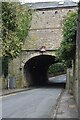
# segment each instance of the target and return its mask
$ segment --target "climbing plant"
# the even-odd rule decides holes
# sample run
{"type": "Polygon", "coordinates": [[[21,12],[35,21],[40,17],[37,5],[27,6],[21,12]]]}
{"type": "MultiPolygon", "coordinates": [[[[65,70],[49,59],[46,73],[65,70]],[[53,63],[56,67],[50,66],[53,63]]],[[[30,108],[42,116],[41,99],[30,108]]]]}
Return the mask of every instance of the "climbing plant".
{"type": "Polygon", "coordinates": [[[21,4],[17,2],[13,2],[9,3],[10,2],[2,2],[2,46],[3,44],[2,49],[2,55],[4,56],[8,56],[12,59],[18,56],[22,48],[22,45],[25,39],[25,38],[28,34],[28,33],[30,26],[30,22],[32,17],[31,17],[32,15],[31,10],[27,9],[29,8],[24,8],[21,4]]]}
{"type": "Polygon", "coordinates": [[[27,37],[30,26],[30,24],[32,17],[32,13],[30,9],[28,8],[30,7],[26,7],[26,8],[18,2],[2,2],[2,61],[3,59],[2,63],[4,64],[5,62],[6,66],[5,64],[5,68],[4,70],[4,65],[2,65],[3,68],[2,69],[5,75],[6,76],[8,72],[7,73],[8,66],[7,68],[9,60],[7,59],[13,59],[17,57],[21,51],[22,50],[22,46],[26,37],[27,37]]]}
{"type": "Polygon", "coordinates": [[[63,39],[61,43],[59,48],[58,49],[56,53],[58,58],[59,58],[59,59],[64,61],[68,67],[71,65],[71,61],[75,58],[76,42],[76,38],[77,24],[77,12],[69,12],[67,15],[67,17],[66,15],[63,21],[63,39]]]}

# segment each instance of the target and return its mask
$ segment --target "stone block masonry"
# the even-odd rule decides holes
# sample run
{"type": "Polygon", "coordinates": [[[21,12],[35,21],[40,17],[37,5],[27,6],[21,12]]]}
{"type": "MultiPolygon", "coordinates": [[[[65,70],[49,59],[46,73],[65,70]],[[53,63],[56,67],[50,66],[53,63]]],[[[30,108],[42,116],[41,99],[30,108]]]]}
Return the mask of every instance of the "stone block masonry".
{"type": "Polygon", "coordinates": [[[43,10],[45,9],[36,10],[34,11],[32,19],[31,26],[28,37],[27,37],[23,46],[23,49],[38,49],[42,46],[44,45],[49,50],[53,50],[57,49],[60,45],[60,43],[62,39],[62,25],[64,17],[68,12],[72,11],[76,11],[77,9],[77,7],[62,8],[64,7],[60,8],[52,9],[47,9],[43,10]]]}
{"type": "MultiPolygon", "coordinates": [[[[31,23],[31,28],[30,28],[28,36],[25,39],[25,40],[22,51],[23,51],[18,58],[13,60],[12,62],[11,60],[10,67],[10,71],[11,75],[14,74],[15,74],[17,80],[17,84],[20,80],[23,80],[24,82],[23,68],[25,64],[25,62],[27,62],[30,58],[31,60],[31,57],[37,56],[41,54],[40,51],[36,51],[41,49],[40,48],[43,46],[45,46],[47,51],[46,52],[45,54],[48,55],[48,54],[52,56],[56,55],[55,54],[54,52],[60,45],[60,43],[63,38],[62,37],[62,26],[63,20],[65,15],[67,15],[67,13],[71,11],[75,11],[77,10],[77,6],[68,6],[67,4],[67,7],[63,7],[63,6],[59,8],[58,7],[54,8],[56,7],[48,8],[50,7],[43,9],[38,9],[34,10],[31,23]],[[48,50],[51,50],[51,52],[49,51],[48,53],[48,50]],[[28,49],[28,53],[27,51],[28,49]]],[[[23,84],[22,86],[24,86],[23,84]]],[[[25,82],[24,83],[25,85],[25,82]]]]}

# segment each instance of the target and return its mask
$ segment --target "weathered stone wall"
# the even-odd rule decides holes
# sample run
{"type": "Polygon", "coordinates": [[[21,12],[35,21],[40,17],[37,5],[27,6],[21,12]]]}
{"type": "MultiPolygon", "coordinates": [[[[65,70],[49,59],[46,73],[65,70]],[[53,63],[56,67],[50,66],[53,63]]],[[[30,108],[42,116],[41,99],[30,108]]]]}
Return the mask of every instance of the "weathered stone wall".
{"type": "MultiPolygon", "coordinates": [[[[12,76],[16,78],[16,85],[18,86],[15,86],[19,88],[20,87],[27,86],[27,83],[25,82],[24,73],[24,69],[23,71],[25,63],[30,59],[34,57],[42,54],[39,50],[35,51],[36,50],[29,50],[31,51],[27,50],[29,51],[26,50],[24,52],[23,50],[20,54],[20,56],[13,60],[11,60],[9,67],[9,74],[11,78],[12,76]]],[[[47,51],[43,54],[46,55],[50,55],[55,56],[55,51],[54,50],[52,51],[47,51]]]]}
{"type": "Polygon", "coordinates": [[[73,75],[73,94],[77,104],[78,106],[78,58],[77,49],[76,51],[76,60],[74,64],[74,67],[73,72],[74,70],[73,75]]]}
{"type": "Polygon", "coordinates": [[[54,50],[58,48],[62,39],[62,25],[64,17],[67,13],[71,11],[74,11],[78,8],[76,7],[68,8],[68,7],[66,8],[60,8],[52,9],[48,9],[42,10],[44,9],[38,10],[36,10],[33,14],[33,15],[30,31],[28,37],[27,37],[23,47],[23,49],[40,49],[40,47],[44,45],[49,50],[54,50]]]}
{"type": "Polygon", "coordinates": [[[78,22],[77,31],[77,35],[76,48],[76,76],[75,83],[76,81],[75,87],[78,89],[76,90],[75,88],[74,93],[75,96],[77,93],[77,101],[79,113],[79,119],[80,117],[80,1],[79,3],[78,16],[78,22]]]}
{"type": "MultiPolygon", "coordinates": [[[[36,10],[33,14],[31,25],[31,26],[28,37],[26,38],[24,39],[26,39],[23,46],[23,50],[25,50],[24,52],[20,54],[20,55],[16,60],[15,58],[12,62],[11,60],[10,66],[10,70],[9,71],[11,75],[15,75],[17,80],[17,83],[21,84],[24,83],[22,86],[26,85],[25,84],[23,75],[23,69],[25,62],[29,60],[30,58],[35,56],[40,55],[40,52],[35,51],[31,52],[32,51],[26,52],[26,50],[40,50],[41,46],[45,46],[47,50],[56,50],[59,46],[62,39],[62,25],[64,16],[68,13],[68,12],[77,10],[77,7],[67,7],[65,8],[48,9],[43,10],[43,9],[40,10],[36,10]]],[[[45,54],[49,54],[53,55],[53,52],[51,52],[51,53],[47,51],[45,54]]]]}
{"type": "MultiPolygon", "coordinates": [[[[43,54],[38,50],[36,51],[31,50],[31,51],[24,50],[26,51],[22,51],[21,56],[21,63],[23,67],[25,63],[30,59],[36,56],[41,55],[43,54]],[[26,56],[26,57],[25,58],[25,56],[26,56]]],[[[55,56],[55,51],[48,51],[44,52],[44,55],[48,55],[55,56]]]]}
{"type": "MultiPolygon", "coordinates": [[[[80,13],[78,15],[78,21],[77,28],[77,32],[76,45],[76,53],[75,60],[73,64],[72,73],[71,71],[72,75],[72,78],[69,83],[69,85],[72,81],[72,86],[70,86],[69,92],[72,88],[72,92],[74,96],[75,100],[76,101],[79,113],[79,119],[80,117],[80,13]]],[[[80,12],[80,8],[79,7],[79,12],[80,12]]],[[[70,75],[70,77],[69,80],[71,77],[70,75]]]]}

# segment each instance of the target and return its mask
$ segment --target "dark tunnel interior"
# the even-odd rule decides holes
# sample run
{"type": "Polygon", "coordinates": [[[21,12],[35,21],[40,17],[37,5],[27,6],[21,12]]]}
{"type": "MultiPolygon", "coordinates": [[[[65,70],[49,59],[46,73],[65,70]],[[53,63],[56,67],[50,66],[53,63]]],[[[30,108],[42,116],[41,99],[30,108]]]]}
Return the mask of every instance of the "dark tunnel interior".
{"type": "Polygon", "coordinates": [[[48,79],[48,69],[50,65],[55,63],[56,62],[55,57],[56,56],[46,55],[38,55],[40,56],[36,56],[30,59],[25,63],[24,68],[24,73],[26,80],[28,84],[28,86],[30,86],[43,85],[47,83],[48,79]]]}

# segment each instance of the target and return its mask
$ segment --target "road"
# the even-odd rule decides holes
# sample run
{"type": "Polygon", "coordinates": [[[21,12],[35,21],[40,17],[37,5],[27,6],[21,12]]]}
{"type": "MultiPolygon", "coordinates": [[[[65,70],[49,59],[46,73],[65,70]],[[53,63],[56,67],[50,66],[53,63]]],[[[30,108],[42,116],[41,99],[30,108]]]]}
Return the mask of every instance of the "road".
{"type": "Polygon", "coordinates": [[[62,75],[61,75],[54,77],[49,78],[49,81],[52,83],[66,83],[66,74],[62,75]]]}
{"type": "Polygon", "coordinates": [[[51,88],[47,86],[48,87],[37,88],[27,91],[17,93],[5,96],[2,99],[2,118],[52,118],[53,114],[53,109],[54,111],[55,107],[57,100],[59,97],[61,93],[62,89],[63,88],[59,88],[55,87],[57,88],[51,87],[51,88]]]}

